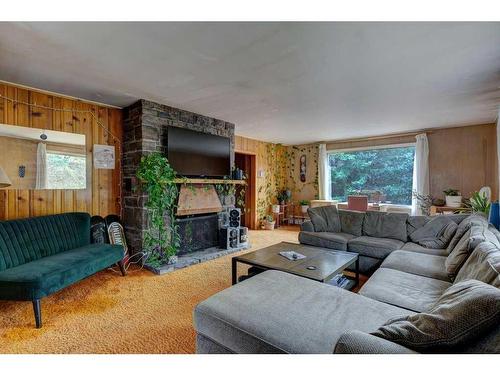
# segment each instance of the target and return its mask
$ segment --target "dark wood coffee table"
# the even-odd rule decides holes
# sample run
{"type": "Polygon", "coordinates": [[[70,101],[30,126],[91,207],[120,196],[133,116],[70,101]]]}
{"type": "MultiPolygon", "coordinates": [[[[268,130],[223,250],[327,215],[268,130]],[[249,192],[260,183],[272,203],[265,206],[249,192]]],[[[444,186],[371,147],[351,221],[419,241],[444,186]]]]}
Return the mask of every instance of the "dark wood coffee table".
{"type": "Polygon", "coordinates": [[[359,283],[359,261],[358,254],[321,248],[286,242],[281,243],[264,248],[232,258],[232,284],[237,284],[237,262],[249,265],[265,270],[277,270],[290,273],[317,281],[327,283],[334,278],[337,274],[341,273],[350,265],[355,264],[355,278],[349,278],[349,283],[343,288],[350,289],[356,287],[359,283]],[[278,253],[284,251],[294,251],[307,257],[300,260],[289,260],[278,253]],[[314,269],[308,269],[308,267],[314,267],[314,269]]]}

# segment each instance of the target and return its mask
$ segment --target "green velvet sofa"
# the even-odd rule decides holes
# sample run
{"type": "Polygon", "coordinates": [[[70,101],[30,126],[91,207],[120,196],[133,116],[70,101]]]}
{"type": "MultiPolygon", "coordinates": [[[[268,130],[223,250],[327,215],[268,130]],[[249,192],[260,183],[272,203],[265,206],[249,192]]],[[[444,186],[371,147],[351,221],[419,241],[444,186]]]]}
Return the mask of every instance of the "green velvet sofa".
{"type": "Polygon", "coordinates": [[[40,299],[54,293],[114,264],[118,264],[124,277],[125,271],[123,264],[124,251],[122,246],[106,244],[91,244],[90,237],[90,215],[86,213],[65,213],[54,215],[6,221],[0,221],[0,300],[32,301],[34,310],[36,327],[41,328],[41,322],[40,299]]]}

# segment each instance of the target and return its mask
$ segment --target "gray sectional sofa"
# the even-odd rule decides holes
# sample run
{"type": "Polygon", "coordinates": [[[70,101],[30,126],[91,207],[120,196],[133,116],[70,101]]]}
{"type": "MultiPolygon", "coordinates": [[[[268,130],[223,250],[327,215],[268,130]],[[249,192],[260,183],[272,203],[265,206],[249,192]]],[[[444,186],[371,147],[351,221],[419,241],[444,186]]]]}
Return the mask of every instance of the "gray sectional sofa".
{"type": "Polygon", "coordinates": [[[500,353],[500,233],[481,216],[451,216],[445,219],[405,216],[404,223],[408,237],[418,239],[418,243],[400,239],[384,242],[388,238],[371,236],[383,232],[393,237],[400,235],[402,230],[401,216],[393,217],[386,214],[369,218],[354,213],[355,219],[349,219],[351,214],[340,211],[340,232],[338,224],[326,216],[324,222],[319,221],[322,231],[314,231],[314,223],[306,223],[300,235],[301,242],[348,251],[355,251],[365,258],[365,270],[375,271],[357,294],[279,271],[267,271],[220,292],[199,304],[194,310],[194,323],[197,335],[197,353],[500,353]],[[344,231],[347,225],[357,225],[358,235],[344,231]],[[419,243],[440,245],[443,249],[425,247],[419,243]]]}

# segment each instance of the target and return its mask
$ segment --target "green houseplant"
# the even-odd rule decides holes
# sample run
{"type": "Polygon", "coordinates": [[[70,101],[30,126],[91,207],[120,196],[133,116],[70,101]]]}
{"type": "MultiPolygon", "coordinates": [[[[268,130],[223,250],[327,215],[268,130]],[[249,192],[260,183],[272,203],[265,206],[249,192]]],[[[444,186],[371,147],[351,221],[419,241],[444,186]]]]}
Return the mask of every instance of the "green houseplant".
{"type": "Polygon", "coordinates": [[[157,152],[142,157],[138,170],[137,169],[136,175],[140,182],[140,187],[143,192],[147,194],[146,206],[148,215],[148,228],[145,233],[144,242],[145,253],[146,253],[145,263],[154,267],[158,267],[166,264],[173,263],[176,259],[176,255],[180,242],[177,226],[175,224],[175,208],[177,203],[178,189],[175,180],[176,174],[164,156],[157,152]]]}
{"type": "Polygon", "coordinates": [[[457,208],[461,207],[462,203],[462,197],[459,191],[455,189],[448,189],[442,192],[445,194],[446,206],[450,207],[457,208]]]}
{"type": "Polygon", "coordinates": [[[491,205],[491,204],[485,193],[481,194],[477,191],[472,194],[472,195],[468,201],[468,204],[473,212],[480,213],[488,217],[491,205]]]}
{"type": "Polygon", "coordinates": [[[264,221],[263,220],[264,225],[264,229],[269,230],[274,230],[275,226],[275,221],[273,216],[271,215],[267,215],[264,221]]]}
{"type": "Polygon", "coordinates": [[[299,203],[300,204],[302,213],[307,213],[308,207],[309,209],[310,201],[308,200],[300,200],[299,203]]]}

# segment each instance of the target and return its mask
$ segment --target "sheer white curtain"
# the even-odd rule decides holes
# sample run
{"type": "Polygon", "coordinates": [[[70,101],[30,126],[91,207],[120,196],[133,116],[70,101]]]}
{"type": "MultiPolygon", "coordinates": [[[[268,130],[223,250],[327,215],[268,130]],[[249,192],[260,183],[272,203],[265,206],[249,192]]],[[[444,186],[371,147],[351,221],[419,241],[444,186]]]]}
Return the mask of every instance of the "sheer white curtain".
{"type": "MultiPolygon", "coordinates": [[[[413,181],[413,190],[419,194],[424,195],[429,195],[429,167],[428,163],[429,149],[427,135],[424,133],[416,136],[415,156],[414,160],[413,181]]],[[[416,199],[412,199],[412,215],[422,215],[422,210],[418,207],[416,199]]]]}
{"type": "Polygon", "coordinates": [[[36,178],[36,184],[35,189],[47,189],[48,184],[47,183],[47,160],[46,143],[38,143],[37,152],[36,178]]]}
{"type": "Polygon", "coordinates": [[[319,199],[324,200],[330,200],[330,172],[328,162],[328,157],[326,148],[326,144],[319,144],[318,167],[318,177],[319,195],[319,199]]]}

